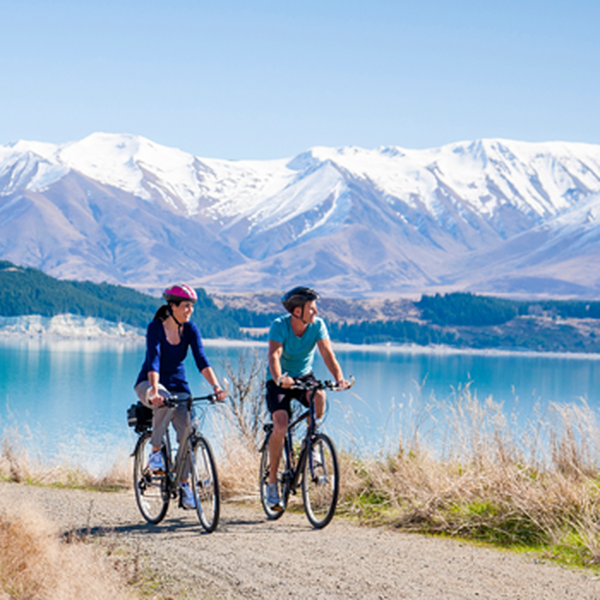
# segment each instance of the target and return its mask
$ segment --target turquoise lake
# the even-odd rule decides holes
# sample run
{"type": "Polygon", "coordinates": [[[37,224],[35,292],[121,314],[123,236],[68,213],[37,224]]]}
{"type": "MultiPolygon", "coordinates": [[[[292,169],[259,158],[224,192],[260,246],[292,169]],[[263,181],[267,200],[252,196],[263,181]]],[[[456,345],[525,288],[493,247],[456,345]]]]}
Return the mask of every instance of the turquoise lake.
{"type": "MultiPolygon", "coordinates": [[[[441,402],[452,404],[466,387],[482,401],[489,397],[522,420],[533,417],[535,406],[543,410],[552,403],[588,403],[594,410],[600,407],[600,355],[493,354],[461,353],[390,348],[338,347],[336,353],[346,375],[353,375],[357,381],[350,392],[331,394],[325,426],[340,447],[362,450],[394,446],[401,431],[418,418],[423,406],[441,402]]],[[[126,409],[135,399],[132,387],[143,359],[143,342],[87,340],[83,341],[5,338],[0,340],[0,431],[16,433],[25,446],[46,457],[58,455],[103,462],[131,449],[136,436],[126,425],[126,409]]],[[[266,346],[206,343],[207,355],[219,377],[224,375],[223,362],[237,363],[242,355],[248,360],[256,353],[260,359],[266,357],[266,346]]],[[[209,393],[190,359],[187,365],[188,376],[195,394],[209,393]]],[[[318,356],[316,374],[324,379],[328,374],[318,356]]],[[[218,437],[219,431],[208,431],[209,435],[218,437]]]]}

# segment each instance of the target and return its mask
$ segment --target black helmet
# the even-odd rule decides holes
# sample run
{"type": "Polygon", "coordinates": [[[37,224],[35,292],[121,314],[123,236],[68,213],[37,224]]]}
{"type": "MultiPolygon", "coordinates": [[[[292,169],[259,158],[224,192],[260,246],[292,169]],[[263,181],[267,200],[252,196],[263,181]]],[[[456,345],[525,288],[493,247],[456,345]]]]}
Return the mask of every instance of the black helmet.
{"type": "Polygon", "coordinates": [[[295,307],[303,307],[307,302],[315,300],[319,298],[318,293],[312,289],[307,287],[299,286],[292,289],[283,295],[281,299],[281,302],[288,312],[292,313],[295,307]]]}

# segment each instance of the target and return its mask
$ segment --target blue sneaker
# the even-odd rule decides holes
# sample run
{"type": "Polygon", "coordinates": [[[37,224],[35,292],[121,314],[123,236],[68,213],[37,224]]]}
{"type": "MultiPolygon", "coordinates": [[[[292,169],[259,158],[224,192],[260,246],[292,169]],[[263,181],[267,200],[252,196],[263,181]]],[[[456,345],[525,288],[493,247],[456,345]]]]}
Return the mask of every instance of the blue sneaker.
{"type": "Polygon", "coordinates": [[[267,485],[266,496],[266,500],[272,510],[277,511],[283,510],[280,499],[278,491],[278,487],[276,483],[267,485]]]}
{"type": "Polygon", "coordinates": [[[180,492],[181,504],[184,509],[188,510],[192,510],[196,508],[196,501],[193,493],[188,482],[180,484],[180,492]]]}
{"type": "Polygon", "coordinates": [[[159,449],[159,451],[155,451],[151,452],[148,462],[148,467],[152,472],[157,473],[164,473],[165,468],[162,453],[159,449]]]}

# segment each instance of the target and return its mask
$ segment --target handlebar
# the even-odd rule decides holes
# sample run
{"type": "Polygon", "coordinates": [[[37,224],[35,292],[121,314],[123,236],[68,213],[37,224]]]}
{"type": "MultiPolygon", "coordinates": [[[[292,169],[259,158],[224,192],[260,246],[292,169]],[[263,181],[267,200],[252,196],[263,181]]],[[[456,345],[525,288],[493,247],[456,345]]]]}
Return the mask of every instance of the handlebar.
{"type": "Polygon", "coordinates": [[[348,380],[350,385],[345,389],[337,386],[336,382],[328,380],[304,381],[298,379],[294,379],[294,383],[290,389],[306,390],[307,391],[317,389],[328,389],[334,391],[346,391],[352,388],[355,382],[354,376],[350,376],[348,380]]]}
{"type": "MultiPolygon", "coordinates": [[[[211,404],[218,403],[217,394],[215,393],[202,396],[193,397],[189,394],[185,393],[174,393],[167,397],[163,398],[163,406],[172,407],[187,403],[191,409],[192,403],[203,402],[207,402],[211,404]]],[[[229,391],[229,383],[227,379],[223,379],[225,386],[224,391],[227,395],[229,391]]]]}
{"type": "Polygon", "coordinates": [[[174,394],[170,396],[163,399],[163,406],[169,407],[173,407],[184,404],[188,404],[191,406],[192,403],[201,402],[206,402],[213,404],[217,402],[217,394],[211,394],[203,396],[195,397],[190,396],[189,394],[180,393],[178,394],[174,394]]]}

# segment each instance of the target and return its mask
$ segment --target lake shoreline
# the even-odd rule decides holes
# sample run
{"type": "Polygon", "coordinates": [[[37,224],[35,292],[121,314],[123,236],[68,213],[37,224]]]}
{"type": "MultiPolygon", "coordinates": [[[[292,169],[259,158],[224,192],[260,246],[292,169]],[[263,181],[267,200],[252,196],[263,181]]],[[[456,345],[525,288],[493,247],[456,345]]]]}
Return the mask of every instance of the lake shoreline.
{"type": "MultiPolygon", "coordinates": [[[[600,360],[600,353],[540,351],[522,349],[492,348],[460,348],[444,345],[433,345],[423,346],[416,344],[398,344],[390,342],[378,344],[354,344],[343,342],[332,342],[334,349],[354,353],[376,353],[422,355],[464,355],[501,357],[506,356],[537,357],[600,360]]],[[[20,345],[24,342],[64,347],[71,343],[109,344],[114,343],[133,345],[143,344],[145,339],[144,332],[141,328],[119,331],[118,326],[110,329],[94,326],[92,330],[88,328],[71,328],[62,332],[43,330],[17,330],[0,326],[0,343],[14,342],[20,345]]],[[[261,340],[217,338],[202,338],[205,347],[238,348],[267,348],[267,342],[261,340]]]]}

